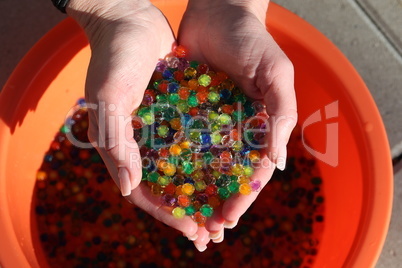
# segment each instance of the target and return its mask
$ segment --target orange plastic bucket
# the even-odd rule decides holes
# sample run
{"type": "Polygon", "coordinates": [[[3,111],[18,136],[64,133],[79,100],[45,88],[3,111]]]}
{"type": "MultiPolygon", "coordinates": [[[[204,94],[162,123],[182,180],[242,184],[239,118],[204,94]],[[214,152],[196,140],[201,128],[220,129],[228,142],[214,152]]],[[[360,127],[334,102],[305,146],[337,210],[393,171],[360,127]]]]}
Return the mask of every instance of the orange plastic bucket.
{"type": "MultiPolygon", "coordinates": [[[[386,234],[390,217],[393,190],[391,158],[386,133],[379,112],[363,81],[349,62],[333,44],[310,25],[295,15],[275,4],[271,4],[267,24],[272,34],[293,62],[296,70],[296,85],[301,125],[315,115],[315,124],[305,128],[304,134],[311,148],[325,155],[327,136],[333,141],[337,141],[340,146],[333,146],[337,151],[318,164],[325,182],[324,189],[326,204],[324,233],[314,267],[372,267],[378,259],[386,234]],[[337,136],[326,135],[336,131],[337,136]]],[[[36,172],[50,143],[72,104],[83,95],[85,75],[89,60],[90,52],[84,33],[71,19],[67,19],[56,27],[34,46],[17,67],[5,86],[0,97],[0,266],[7,268],[41,267],[44,256],[37,244],[37,236],[31,205],[36,172]]],[[[165,14],[176,31],[187,1],[166,1],[155,1],[165,14]]]]}

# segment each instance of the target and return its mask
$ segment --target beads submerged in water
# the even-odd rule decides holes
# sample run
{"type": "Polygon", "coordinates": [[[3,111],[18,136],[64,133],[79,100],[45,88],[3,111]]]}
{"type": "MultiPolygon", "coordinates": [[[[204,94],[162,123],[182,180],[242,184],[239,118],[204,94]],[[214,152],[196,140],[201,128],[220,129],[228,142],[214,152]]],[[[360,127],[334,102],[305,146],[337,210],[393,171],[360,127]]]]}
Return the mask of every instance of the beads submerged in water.
{"type": "Polygon", "coordinates": [[[261,187],[260,181],[250,179],[260,158],[258,147],[264,136],[264,119],[269,117],[264,113],[265,105],[249,100],[225,73],[211,71],[208,65],[184,59],[188,54],[187,49],[181,46],[174,47],[173,53],[157,64],[153,77],[149,84],[140,107],[134,114],[133,127],[136,131],[134,137],[139,144],[143,160],[148,157],[152,163],[145,168],[143,180],[148,182],[154,194],[161,195],[163,205],[173,207],[172,216],[179,219],[190,215],[199,226],[203,226],[207,218],[212,216],[214,209],[227,199],[236,194],[248,195],[253,191],[259,191],[261,187]]]}

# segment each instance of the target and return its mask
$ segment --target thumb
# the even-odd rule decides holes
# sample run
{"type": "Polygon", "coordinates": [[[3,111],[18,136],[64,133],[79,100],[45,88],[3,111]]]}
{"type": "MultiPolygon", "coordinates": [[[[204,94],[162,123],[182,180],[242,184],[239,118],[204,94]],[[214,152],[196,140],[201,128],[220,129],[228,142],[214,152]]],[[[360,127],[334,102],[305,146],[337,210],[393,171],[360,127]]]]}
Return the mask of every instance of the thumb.
{"type": "Polygon", "coordinates": [[[97,143],[95,145],[101,155],[113,179],[120,189],[123,196],[127,196],[131,194],[131,190],[137,187],[141,181],[142,175],[142,167],[140,154],[138,145],[133,137],[132,119],[130,114],[123,109],[124,106],[104,101],[99,101],[98,112],[96,116],[96,126],[91,124],[89,133],[96,133],[95,138],[93,135],[89,138],[97,143]],[[95,130],[91,129],[93,125],[95,130]]]}

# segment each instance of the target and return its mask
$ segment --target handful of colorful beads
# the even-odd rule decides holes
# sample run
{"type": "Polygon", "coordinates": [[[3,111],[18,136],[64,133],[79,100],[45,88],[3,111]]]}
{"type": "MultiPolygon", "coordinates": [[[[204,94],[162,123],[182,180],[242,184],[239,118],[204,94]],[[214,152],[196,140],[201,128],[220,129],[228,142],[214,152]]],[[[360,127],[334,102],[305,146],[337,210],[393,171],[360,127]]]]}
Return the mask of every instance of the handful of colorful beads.
{"type": "Polygon", "coordinates": [[[261,181],[252,178],[253,171],[260,163],[260,154],[259,149],[263,146],[268,116],[262,103],[248,99],[225,73],[211,71],[208,65],[184,59],[188,51],[181,46],[177,46],[173,53],[158,63],[144,96],[141,106],[133,113],[133,121],[134,137],[140,147],[143,167],[143,181],[147,182],[154,195],[160,195],[164,205],[171,207],[173,216],[178,219],[190,215],[198,225],[203,226],[206,220],[220,204],[233,195],[238,194],[246,195],[261,189],[261,181]]]}

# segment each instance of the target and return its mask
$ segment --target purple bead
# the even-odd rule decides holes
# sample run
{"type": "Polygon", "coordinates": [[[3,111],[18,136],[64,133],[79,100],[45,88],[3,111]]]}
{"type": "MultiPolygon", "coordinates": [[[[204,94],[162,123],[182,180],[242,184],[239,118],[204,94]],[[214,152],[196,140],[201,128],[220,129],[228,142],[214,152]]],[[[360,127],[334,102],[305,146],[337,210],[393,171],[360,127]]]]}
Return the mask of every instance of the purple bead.
{"type": "Polygon", "coordinates": [[[176,199],[173,195],[167,194],[162,197],[163,204],[167,206],[173,206],[175,205],[177,200],[176,199]]]}
{"type": "Polygon", "coordinates": [[[194,180],[190,178],[185,178],[184,183],[194,184],[194,180]]]}
{"type": "Polygon", "coordinates": [[[181,71],[183,71],[190,66],[188,61],[186,59],[182,58],[180,58],[178,64],[177,68],[181,71]]]}
{"type": "Polygon", "coordinates": [[[261,188],[261,181],[259,180],[254,180],[250,182],[250,184],[252,191],[259,191],[261,188]]]}
{"type": "Polygon", "coordinates": [[[215,156],[219,156],[225,149],[220,146],[214,145],[212,147],[211,145],[210,152],[215,156]]]}
{"type": "Polygon", "coordinates": [[[161,73],[165,71],[167,67],[167,62],[164,60],[162,60],[158,62],[155,70],[158,72],[162,72],[161,73]]]}

